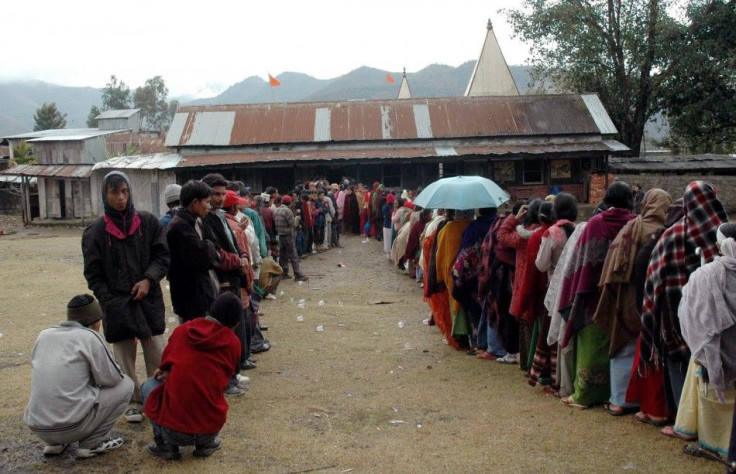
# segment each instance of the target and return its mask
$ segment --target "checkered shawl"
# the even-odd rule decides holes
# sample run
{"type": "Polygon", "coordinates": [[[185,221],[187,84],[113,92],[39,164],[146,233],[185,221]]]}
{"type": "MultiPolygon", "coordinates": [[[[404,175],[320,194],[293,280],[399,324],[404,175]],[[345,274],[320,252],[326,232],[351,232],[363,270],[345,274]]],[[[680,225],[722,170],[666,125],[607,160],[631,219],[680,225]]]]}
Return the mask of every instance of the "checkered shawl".
{"type": "Polygon", "coordinates": [[[689,350],[682,336],[677,311],[682,295],[682,287],[686,284],[689,277],[701,264],[701,256],[703,262],[711,262],[717,253],[716,234],[719,225],[727,221],[727,216],[722,204],[716,197],[716,190],[710,183],[703,181],[694,181],[687,186],[684,197],[684,216],[663,233],[651,254],[647,274],[642,312],[642,362],[661,363],[665,355],[687,362],[689,355],[689,350]],[[700,249],[701,255],[696,254],[696,249],[700,249]]]}

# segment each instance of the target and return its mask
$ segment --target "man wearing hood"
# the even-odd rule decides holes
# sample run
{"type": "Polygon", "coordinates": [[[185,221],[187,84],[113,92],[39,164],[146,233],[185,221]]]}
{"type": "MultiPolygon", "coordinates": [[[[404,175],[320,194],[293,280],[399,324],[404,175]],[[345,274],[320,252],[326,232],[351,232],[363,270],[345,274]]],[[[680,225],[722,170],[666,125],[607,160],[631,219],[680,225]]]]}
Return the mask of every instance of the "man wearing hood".
{"type": "Polygon", "coordinates": [[[143,384],[142,391],[145,402],[145,412],[152,424],[155,443],[147,446],[150,454],[169,460],[180,459],[179,446],[196,446],[193,455],[197,457],[208,457],[222,446],[218,434],[227,419],[228,404],[223,394],[240,362],[241,344],[232,329],[242,323],[242,303],[232,292],[223,292],[214,302],[208,316],[187,321],[174,330],[163,353],[160,366],[151,378],[143,384]]]}
{"type": "Polygon", "coordinates": [[[136,350],[136,340],[141,340],[147,373],[150,377],[159,365],[164,343],[162,335],[165,329],[165,309],[160,281],[168,272],[170,257],[164,231],[158,219],[150,213],[136,211],[133,204],[132,191],[129,179],[123,172],[113,171],[104,176],[102,188],[102,199],[105,214],[86,227],[82,239],[82,248],[84,260],[84,275],[89,287],[99,302],[102,310],[104,334],[107,342],[112,344],[113,354],[122,369],[135,383],[135,389],[125,416],[127,422],[142,422],[142,405],[138,381],[135,372],[136,350]]]}

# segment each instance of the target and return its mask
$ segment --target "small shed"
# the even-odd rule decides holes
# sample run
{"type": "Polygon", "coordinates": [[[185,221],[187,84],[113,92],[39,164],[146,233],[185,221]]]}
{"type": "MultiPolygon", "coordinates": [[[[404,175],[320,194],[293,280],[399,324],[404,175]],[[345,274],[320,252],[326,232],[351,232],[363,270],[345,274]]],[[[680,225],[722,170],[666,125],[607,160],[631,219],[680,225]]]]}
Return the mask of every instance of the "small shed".
{"type": "Polygon", "coordinates": [[[182,157],[175,153],[156,153],[154,154],[116,157],[96,164],[93,168],[91,181],[93,190],[92,205],[97,215],[101,215],[104,211],[101,201],[101,188],[103,179],[106,174],[115,170],[123,172],[128,176],[131,182],[133,203],[136,209],[150,212],[159,217],[169,210],[164,200],[163,192],[167,185],[176,183],[175,170],[182,157]]]}
{"type": "Polygon", "coordinates": [[[100,130],[129,130],[135,133],[139,133],[142,121],[141,116],[140,109],[125,109],[121,110],[111,110],[105,111],[98,115],[95,119],[100,130]]]}

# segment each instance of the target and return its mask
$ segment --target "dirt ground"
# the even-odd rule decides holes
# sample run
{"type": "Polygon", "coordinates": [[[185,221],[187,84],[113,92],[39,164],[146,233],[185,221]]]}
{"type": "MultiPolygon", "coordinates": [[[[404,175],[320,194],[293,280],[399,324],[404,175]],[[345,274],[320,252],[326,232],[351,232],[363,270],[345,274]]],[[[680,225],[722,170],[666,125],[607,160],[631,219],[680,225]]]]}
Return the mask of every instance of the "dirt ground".
{"type": "MultiPolygon", "coordinates": [[[[556,398],[528,386],[519,368],[475,359],[446,346],[435,328],[421,324],[429,314],[418,287],[411,279],[392,269],[383,256],[380,243],[347,236],[341,248],[307,258],[302,265],[311,280],[301,286],[290,279],[280,286],[278,300],[264,302],[262,323],[271,328],[265,333],[274,345],[268,353],[257,354],[258,368],[247,372],[252,380],[245,396],[231,400],[228,421],[222,432],[224,448],[207,459],[194,459],[186,449],[182,461],[166,462],[146,454],[145,447],[151,440],[151,425],[119,422],[114,431],[125,438],[125,446],[109,454],[82,461],[74,460],[74,448],[55,458],[44,458],[41,443],[23,424],[22,416],[29,393],[30,352],[39,331],[65,318],[65,305],[72,295],[88,291],[83,276],[79,228],[23,228],[17,219],[0,216],[0,227],[8,235],[0,236],[0,379],[3,391],[0,407],[0,472],[265,472],[270,473],[425,472],[723,472],[720,466],[682,454],[683,442],[664,437],[656,429],[627,417],[613,418],[598,407],[583,411],[562,406],[556,398]]],[[[177,326],[167,300],[168,335],[177,326]]],[[[146,375],[139,363],[138,377],[146,375]]]]}

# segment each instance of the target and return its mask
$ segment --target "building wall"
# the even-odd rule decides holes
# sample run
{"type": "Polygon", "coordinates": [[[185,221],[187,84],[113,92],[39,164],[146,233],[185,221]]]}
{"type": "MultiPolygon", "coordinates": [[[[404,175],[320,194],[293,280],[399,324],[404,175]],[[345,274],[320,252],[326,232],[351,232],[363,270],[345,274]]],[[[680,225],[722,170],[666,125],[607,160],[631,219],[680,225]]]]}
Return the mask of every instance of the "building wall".
{"type": "MultiPolygon", "coordinates": [[[[131,183],[133,203],[136,210],[150,212],[159,218],[168,210],[163,194],[167,185],[177,183],[174,170],[138,169],[119,169],[127,175],[131,183]]],[[[102,202],[102,182],[105,175],[114,169],[101,169],[94,172],[91,179],[91,206],[93,215],[98,216],[104,214],[104,206],[102,202]]]]}
{"type": "Polygon", "coordinates": [[[612,176],[631,185],[638,184],[645,190],[655,187],[663,189],[671,194],[674,199],[682,197],[686,187],[690,182],[698,180],[704,180],[709,182],[716,187],[719,199],[722,201],[727,212],[732,216],[736,216],[736,176],[716,175],[709,176],[695,173],[678,175],[674,174],[648,174],[616,174],[612,176]]]}

